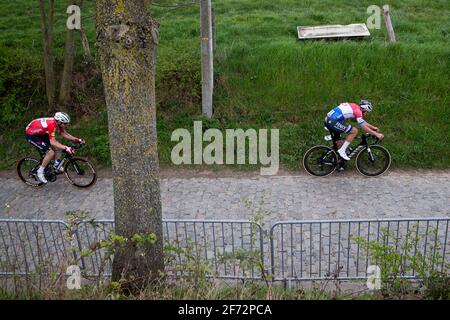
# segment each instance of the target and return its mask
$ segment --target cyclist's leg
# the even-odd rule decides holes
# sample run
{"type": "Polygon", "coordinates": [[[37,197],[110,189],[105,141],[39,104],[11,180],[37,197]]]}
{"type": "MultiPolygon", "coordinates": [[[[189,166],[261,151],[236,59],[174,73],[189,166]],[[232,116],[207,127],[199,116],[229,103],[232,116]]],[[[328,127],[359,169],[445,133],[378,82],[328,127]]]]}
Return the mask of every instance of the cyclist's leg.
{"type": "Polygon", "coordinates": [[[346,129],[347,136],[344,143],[342,145],[338,150],[338,154],[344,159],[348,161],[349,160],[350,160],[346,154],[347,149],[350,144],[357,135],[358,134],[358,130],[355,128],[349,125],[346,129]]]}
{"type": "Polygon", "coordinates": [[[331,127],[332,130],[339,133],[344,133],[348,134],[345,140],[342,144],[337,151],[340,156],[347,161],[351,159],[346,155],[346,150],[349,145],[354,138],[355,138],[358,133],[358,130],[350,125],[348,125],[343,121],[339,121],[331,119],[326,119],[327,127],[331,127]]]}
{"type": "Polygon", "coordinates": [[[349,125],[346,131],[347,135],[347,136],[344,143],[348,143],[347,147],[354,139],[358,134],[358,129],[350,125],[349,125]]]}
{"type": "Polygon", "coordinates": [[[335,131],[331,131],[331,134],[333,142],[336,151],[337,150],[338,150],[342,144],[343,142],[340,136],[340,133],[335,131]]]}
{"type": "Polygon", "coordinates": [[[332,122],[327,119],[326,118],[324,124],[330,133],[333,143],[335,150],[336,150],[341,146],[338,144],[340,140],[340,132],[335,129],[331,124],[332,122]]]}
{"type": "Polygon", "coordinates": [[[48,135],[45,135],[41,137],[42,142],[46,145],[47,149],[46,154],[43,159],[42,162],[41,166],[42,166],[45,168],[48,164],[55,156],[55,152],[51,146],[48,135]]]}
{"type": "Polygon", "coordinates": [[[54,156],[54,152],[51,148],[49,143],[48,136],[26,135],[27,141],[35,147],[39,152],[41,156],[41,163],[37,172],[38,177],[41,181],[45,183],[47,182],[44,176],[44,171],[46,167],[50,161],[54,156]]]}
{"type": "Polygon", "coordinates": [[[62,155],[62,150],[58,150],[54,149],[55,155],[54,157],[55,161],[60,159],[62,155]]]}
{"type": "Polygon", "coordinates": [[[46,143],[53,152],[53,157],[51,157],[49,161],[53,159],[55,160],[55,161],[60,159],[62,155],[62,150],[58,149],[54,147],[50,144],[49,136],[47,135],[43,136],[42,135],[42,140],[46,143]]]}

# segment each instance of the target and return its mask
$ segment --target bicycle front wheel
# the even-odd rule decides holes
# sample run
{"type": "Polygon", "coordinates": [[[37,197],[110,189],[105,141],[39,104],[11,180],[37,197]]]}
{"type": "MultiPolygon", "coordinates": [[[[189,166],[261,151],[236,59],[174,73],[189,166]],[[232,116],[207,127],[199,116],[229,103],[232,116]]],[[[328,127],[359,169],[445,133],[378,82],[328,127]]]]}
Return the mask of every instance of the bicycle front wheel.
{"type": "Polygon", "coordinates": [[[358,171],[362,174],[366,176],[378,176],[382,174],[388,170],[390,166],[391,162],[391,156],[388,150],[382,146],[378,145],[372,145],[365,148],[359,152],[356,158],[356,167],[358,171]]]}
{"type": "Polygon", "coordinates": [[[313,147],[306,152],[303,159],[303,165],[306,171],[310,174],[316,176],[326,176],[334,172],[336,168],[338,159],[337,155],[333,149],[326,146],[321,145],[313,147]]]}
{"type": "Polygon", "coordinates": [[[37,170],[40,163],[39,161],[33,158],[29,157],[21,159],[17,164],[16,169],[16,170],[19,177],[24,183],[30,186],[34,187],[38,187],[44,185],[37,177],[37,170]]]}
{"type": "Polygon", "coordinates": [[[64,167],[64,171],[66,176],[70,183],[78,187],[82,188],[86,188],[92,186],[96,182],[97,176],[96,172],[92,165],[86,160],[81,158],[70,158],[64,167]]]}

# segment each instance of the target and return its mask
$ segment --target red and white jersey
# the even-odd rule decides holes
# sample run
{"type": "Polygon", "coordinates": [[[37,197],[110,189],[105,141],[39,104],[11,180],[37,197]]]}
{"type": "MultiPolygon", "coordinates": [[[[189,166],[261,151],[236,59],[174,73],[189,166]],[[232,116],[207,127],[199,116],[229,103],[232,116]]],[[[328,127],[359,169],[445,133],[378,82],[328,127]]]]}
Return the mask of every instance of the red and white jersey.
{"type": "Polygon", "coordinates": [[[355,103],[349,103],[345,102],[347,103],[342,103],[329,112],[327,116],[332,119],[337,121],[341,121],[345,119],[351,118],[352,119],[356,119],[356,120],[360,126],[361,125],[365,123],[363,116],[362,111],[359,105],[355,103]]]}
{"type": "Polygon", "coordinates": [[[50,139],[55,139],[56,133],[56,129],[57,131],[58,127],[61,132],[64,132],[64,130],[61,126],[60,128],[54,118],[40,118],[32,121],[28,124],[25,131],[27,135],[43,135],[47,134],[48,135],[50,139]]]}

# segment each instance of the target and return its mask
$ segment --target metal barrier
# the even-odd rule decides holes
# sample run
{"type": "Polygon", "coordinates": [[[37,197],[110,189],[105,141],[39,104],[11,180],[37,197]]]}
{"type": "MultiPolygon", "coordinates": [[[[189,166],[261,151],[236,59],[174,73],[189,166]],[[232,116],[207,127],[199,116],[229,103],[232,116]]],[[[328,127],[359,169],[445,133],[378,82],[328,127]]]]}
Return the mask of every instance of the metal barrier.
{"type": "MultiPolygon", "coordinates": [[[[163,235],[166,248],[166,272],[170,275],[180,275],[188,273],[186,266],[190,263],[206,263],[211,271],[209,275],[221,278],[260,278],[261,276],[256,265],[250,267],[242,266],[240,259],[235,258],[240,254],[255,254],[260,257],[259,260],[263,261],[262,230],[258,224],[247,221],[233,220],[163,220],[163,235]]],[[[79,224],[76,231],[79,248],[89,248],[101,239],[105,239],[109,231],[113,229],[114,224],[113,220],[100,220],[102,221],[84,222],[79,224]]],[[[92,256],[81,259],[81,268],[86,271],[86,276],[95,276],[101,273],[105,275],[111,275],[111,259],[105,259],[105,252],[101,250],[95,252],[92,256]]]]}
{"type": "Polygon", "coordinates": [[[374,240],[385,248],[389,247],[392,251],[401,254],[402,266],[406,271],[403,277],[412,278],[417,275],[407,253],[413,251],[412,256],[423,257],[433,264],[436,270],[444,271],[445,263],[449,263],[449,257],[447,252],[449,227],[450,218],[425,218],[419,219],[343,220],[323,220],[279,222],[272,226],[270,233],[271,237],[271,269],[274,280],[315,280],[335,278],[343,280],[368,278],[367,269],[370,264],[377,265],[377,261],[371,261],[369,253],[364,244],[374,240]]]}
{"type": "Polygon", "coordinates": [[[71,247],[76,245],[70,242],[70,238],[64,234],[67,230],[67,224],[61,221],[53,220],[0,219],[0,275],[27,275],[33,273],[46,273],[55,272],[58,270],[65,270],[64,266],[71,261],[76,261],[76,253],[71,247]]]}
{"type": "MultiPolygon", "coordinates": [[[[95,247],[100,240],[106,239],[110,231],[114,228],[113,220],[85,221],[78,223],[70,230],[68,225],[62,221],[42,220],[19,220],[1,219],[0,224],[0,275],[24,275],[42,272],[41,266],[46,265],[46,273],[64,270],[62,268],[78,258],[80,268],[86,277],[111,276],[112,257],[107,257],[103,249],[93,250],[91,254],[86,255],[80,254],[83,250],[95,247]],[[71,253],[73,259],[69,259],[71,253]]],[[[185,275],[190,272],[185,267],[197,263],[204,263],[208,272],[207,276],[235,279],[257,279],[261,278],[259,265],[263,264],[263,234],[260,226],[254,222],[235,220],[163,220],[163,232],[167,256],[166,270],[169,275],[185,275]],[[252,265],[247,265],[249,255],[257,261],[252,265]]]]}
{"type": "MultiPolygon", "coordinates": [[[[333,278],[342,280],[367,278],[367,267],[372,264],[377,264],[364,249],[364,242],[375,241],[402,254],[403,265],[408,272],[403,277],[416,277],[417,274],[405,250],[413,250],[413,256],[420,256],[429,258],[436,270],[448,272],[449,254],[446,249],[450,245],[448,236],[450,218],[422,218],[416,219],[288,221],[275,223],[270,230],[270,237],[264,241],[264,232],[259,224],[247,221],[233,220],[163,220],[163,231],[167,257],[166,266],[168,274],[176,276],[189,274],[189,267],[197,263],[204,263],[207,276],[234,279],[262,279],[261,270],[266,270],[265,265],[269,266],[273,281],[286,280],[317,280],[333,278]],[[271,253],[265,258],[264,249],[271,253]]],[[[86,221],[79,223],[73,228],[61,221],[47,220],[0,219],[0,276],[20,276],[36,273],[64,272],[66,266],[76,260],[85,276],[109,276],[111,272],[111,257],[106,257],[104,250],[96,250],[90,255],[84,256],[80,254],[84,248],[95,248],[95,243],[106,238],[115,225],[112,220],[86,221]]]]}

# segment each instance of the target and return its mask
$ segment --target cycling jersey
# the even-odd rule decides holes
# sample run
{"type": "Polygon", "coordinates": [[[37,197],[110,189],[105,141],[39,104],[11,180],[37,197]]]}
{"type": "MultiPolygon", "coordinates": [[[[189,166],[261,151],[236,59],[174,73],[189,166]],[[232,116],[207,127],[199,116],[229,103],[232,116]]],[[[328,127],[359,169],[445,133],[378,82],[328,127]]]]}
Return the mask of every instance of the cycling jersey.
{"type": "MultiPolygon", "coordinates": [[[[44,135],[48,135],[50,140],[55,139],[56,131],[58,127],[58,125],[55,119],[53,118],[39,118],[41,119],[36,119],[32,121],[27,125],[26,130],[26,135],[37,135],[41,136],[44,135]]],[[[61,127],[59,127],[60,131],[64,133],[64,129],[61,127]]]]}
{"type": "Polygon", "coordinates": [[[341,122],[348,118],[352,119],[356,119],[357,122],[360,126],[364,124],[365,122],[363,118],[362,111],[359,105],[354,103],[342,103],[336,107],[327,114],[327,118],[334,121],[339,122],[341,122]]]}

